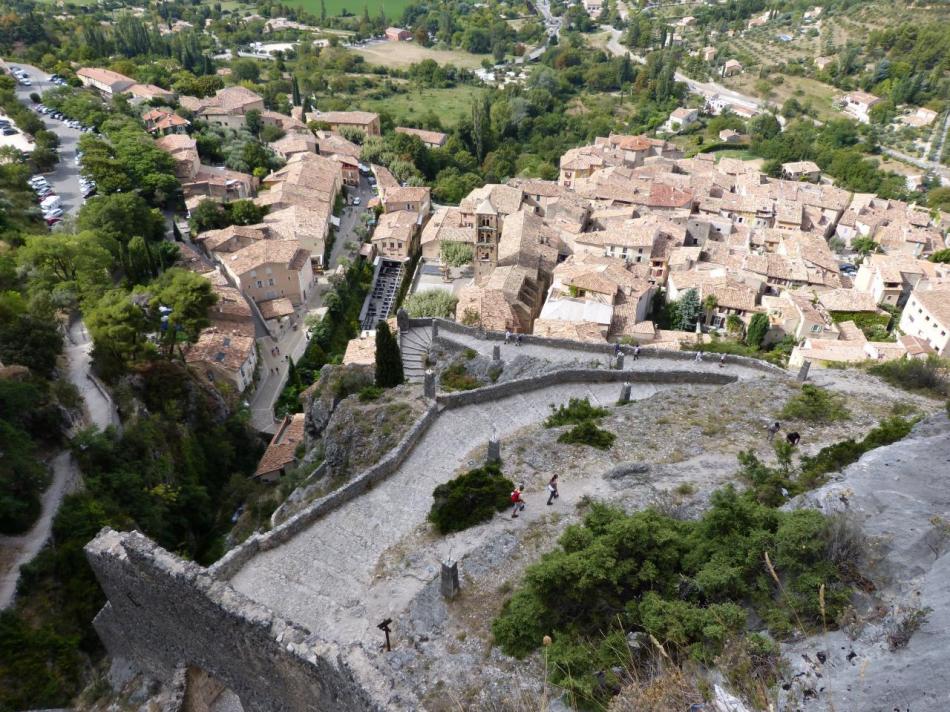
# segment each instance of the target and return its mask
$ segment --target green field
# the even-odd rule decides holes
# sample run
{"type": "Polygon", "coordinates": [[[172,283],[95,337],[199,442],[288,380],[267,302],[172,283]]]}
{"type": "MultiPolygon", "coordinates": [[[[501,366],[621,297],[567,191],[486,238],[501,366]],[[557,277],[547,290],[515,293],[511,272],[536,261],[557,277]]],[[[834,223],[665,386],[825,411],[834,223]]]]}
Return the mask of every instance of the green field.
{"type": "Polygon", "coordinates": [[[451,128],[458,124],[460,116],[470,116],[473,97],[485,89],[470,85],[461,85],[457,87],[444,89],[423,89],[376,100],[365,99],[354,101],[354,106],[364,110],[377,111],[384,110],[392,115],[397,125],[401,125],[427,114],[430,110],[438,116],[444,128],[451,128]]]}
{"type": "MultiPolygon", "coordinates": [[[[329,16],[338,16],[344,10],[353,15],[359,15],[363,12],[364,4],[368,9],[371,15],[377,15],[380,9],[384,10],[387,17],[394,21],[399,19],[410,0],[364,0],[328,0],[324,0],[326,11],[329,16]]],[[[320,15],[321,7],[320,0],[287,0],[286,5],[300,7],[316,15],[320,15]]]]}

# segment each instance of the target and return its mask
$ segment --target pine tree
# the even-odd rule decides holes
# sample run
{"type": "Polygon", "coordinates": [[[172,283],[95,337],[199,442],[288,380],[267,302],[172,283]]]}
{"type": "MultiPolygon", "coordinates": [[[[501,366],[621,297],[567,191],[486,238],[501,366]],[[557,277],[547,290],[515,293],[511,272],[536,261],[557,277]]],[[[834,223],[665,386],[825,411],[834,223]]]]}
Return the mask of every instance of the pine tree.
{"type": "Polygon", "coordinates": [[[301,106],[301,99],[298,81],[296,75],[292,75],[292,102],[293,106],[301,106]]]}
{"type": "Polygon", "coordinates": [[[321,27],[325,26],[327,18],[327,14],[325,0],[320,0],[320,25],[321,27]]]}
{"type": "Polygon", "coordinates": [[[375,382],[378,387],[387,388],[399,385],[404,381],[404,373],[399,346],[387,323],[381,320],[377,323],[376,334],[376,359],[375,382]]]}
{"type": "Polygon", "coordinates": [[[677,312],[677,322],[674,328],[684,331],[690,331],[694,329],[700,315],[701,306],[698,295],[695,289],[688,289],[679,301],[677,312]]]}

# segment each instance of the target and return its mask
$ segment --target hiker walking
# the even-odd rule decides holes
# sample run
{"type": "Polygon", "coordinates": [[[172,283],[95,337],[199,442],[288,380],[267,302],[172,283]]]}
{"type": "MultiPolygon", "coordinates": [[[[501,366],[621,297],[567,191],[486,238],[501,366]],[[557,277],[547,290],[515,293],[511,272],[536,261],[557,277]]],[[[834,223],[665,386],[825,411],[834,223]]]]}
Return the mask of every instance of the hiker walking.
{"type": "Polygon", "coordinates": [[[547,505],[549,506],[553,504],[553,500],[559,498],[558,485],[558,475],[554,474],[549,481],[548,486],[549,497],[547,501],[547,505]]]}
{"type": "Polygon", "coordinates": [[[622,351],[622,348],[620,343],[619,342],[615,344],[614,353],[615,357],[619,357],[622,351]]]}
{"type": "Polygon", "coordinates": [[[524,488],[524,484],[519,484],[511,494],[510,498],[513,505],[512,518],[517,518],[519,512],[525,509],[526,504],[522,496],[522,492],[524,488]]]}
{"type": "Polygon", "coordinates": [[[703,353],[702,351],[698,351],[696,352],[695,361],[698,363],[703,361],[703,353]]]}
{"type": "Polygon", "coordinates": [[[780,430],[780,423],[776,421],[768,426],[767,425],[768,437],[768,441],[772,442],[775,436],[780,430]]]}
{"type": "Polygon", "coordinates": [[[640,346],[636,345],[633,350],[633,359],[634,361],[638,360],[640,352],[640,346]]]}
{"type": "Polygon", "coordinates": [[[801,438],[800,434],[797,432],[791,432],[786,435],[786,439],[789,444],[794,447],[797,446],[801,438]]]}
{"type": "Polygon", "coordinates": [[[725,361],[725,353],[724,353],[720,355],[719,360],[719,369],[723,368],[725,361]]]}
{"type": "Polygon", "coordinates": [[[506,329],[504,338],[504,342],[506,345],[510,343],[511,335],[511,334],[510,330],[506,329]]]}
{"type": "Polygon", "coordinates": [[[519,347],[522,345],[522,341],[523,335],[520,333],[518,333],[516,339],[517,346],[519,347]]]}

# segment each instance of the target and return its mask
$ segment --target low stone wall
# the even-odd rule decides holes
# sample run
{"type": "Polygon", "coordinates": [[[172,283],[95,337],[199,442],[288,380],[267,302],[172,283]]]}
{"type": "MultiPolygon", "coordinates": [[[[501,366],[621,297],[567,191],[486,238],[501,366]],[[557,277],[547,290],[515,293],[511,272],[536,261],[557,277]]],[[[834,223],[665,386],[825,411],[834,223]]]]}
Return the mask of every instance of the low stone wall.
{"type": "Polygon", "coordinates": [[[271,531],[253,535],[240,545],[232,549],[208,570],[213,576],[225,580],[229,579],[259,552],[274,548],[288,541],[325,514],[353,499],[393,473],[400,465],[437,416],[439,407],[433,404],[412,427],[398,444],[377,463],[334,492],[314,502],[271,531]]]}
{"type": "MultiPolygon", "coordinates": [[[[410,326],[419,328],[429,326],[434,322],[438,322],[439,333],[458,334],[486,341],[504,341],[504,334],[500,332],[485,331],[463,325],[457,322],[439,318],[419,318],[408,320],[410,326]]],[[[524,344],[533,344],[558,348],[570,351],[578,351],[608,355],[613,355],[617,345],[584,342],[566,339],[542,337],[524,334],[521,339],[524,344]]],[[[736,364],[786,378],[791,374],[786,370],[761,360],[737,355],[726,355],[725,364],[736,364]]],[[[669,350],[647,345],[641,347],[639,359],[662,358],[670,360],[691,361],[695,358],[694,352],[669,350]]],[[[634,347],[621,344],[621,350],[627,355],[632,355],[634,347]]]]}
{"type": "Polygon", "coordinates": [[[437,395],[437,402],[447,408],[451,408],[487,402],[551,386],[570,383],[599,383],[620,382],[674,384],[698,384],[721,385],[739,380],[735,375],[714,372],[668,371],[656,372],[611,370],[607,369],[563,369],[537,376],[514,380],[508,382],[462,392],[437,395]]]}
{"type": "Polygon", "coordinates": [[[271,527],[276,527],[288,518],[299,508],[302,501],[308,498],[313,491],[322,484],[320,480],[326,475],[328,467],[326,462],[321,462],[305,479],[272,514],[270,519],[271,527]]]}
{"type": "Polygon", "coordinates": [[[314,641],[307,630],[279,618],[271,611],[211,577],[204,568],[174,556],[139,533],[119,533],[107,528],[85,547],[87,557],[109,601],[93,622],[110,655],[127,659],[145,673],[179,687],[182,666],[203,671],[239,696],[245,709],[266,712],[313,712],[331,710],[350,712],[376,709],[368,696],[341,662],[336,646],[314,641]]]}

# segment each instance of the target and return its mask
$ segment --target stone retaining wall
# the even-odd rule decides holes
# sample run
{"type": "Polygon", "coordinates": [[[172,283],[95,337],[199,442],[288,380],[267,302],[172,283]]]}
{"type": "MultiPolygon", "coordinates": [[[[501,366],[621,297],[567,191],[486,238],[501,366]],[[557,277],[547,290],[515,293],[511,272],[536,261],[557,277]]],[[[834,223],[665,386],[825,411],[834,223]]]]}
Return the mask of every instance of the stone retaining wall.
{"type": "Polygon", "coordinates": [[[93,622],[110,655],[126,659],[143,672],[179,687],[181,666],[203,670],[239,696],[245,709],[257,712],[353,712],[376,709],[362,688],[342,664],[336,646],[314,641],[307,630],[279,618],[271,611],[210,576],[204,568],[176,557],[137,532],[121,533],[106,528],[86,548],[86,555],[109,601],[93,622]]]}
{"type": "Polygon", "coordinates": [[[240,545],[232,549],[209,569],[210,574],[222,580],[230,579],[246,562],[260,551],[271,549],[284,543],[328,512],[348,502],[391,474],[398,468],[438,414],[438,406],[432,405],[412,427],[398,444],[377,463],[334,492],[317,500],[271,531],[253,535],[240,545]]]}
{"type": "Polygon", "coordinates": [[[611,370],[607,369],[581,369],[564,369],[544,374],[462,392],[437,395],[438,404],[451,408],[482,403],[560,384],[575,383],[604,383],[615,382],[681,384],[698,384],[721,385],[739,380],[735,375],[711,372],[671,371],[656,372],[611,370]]]}

